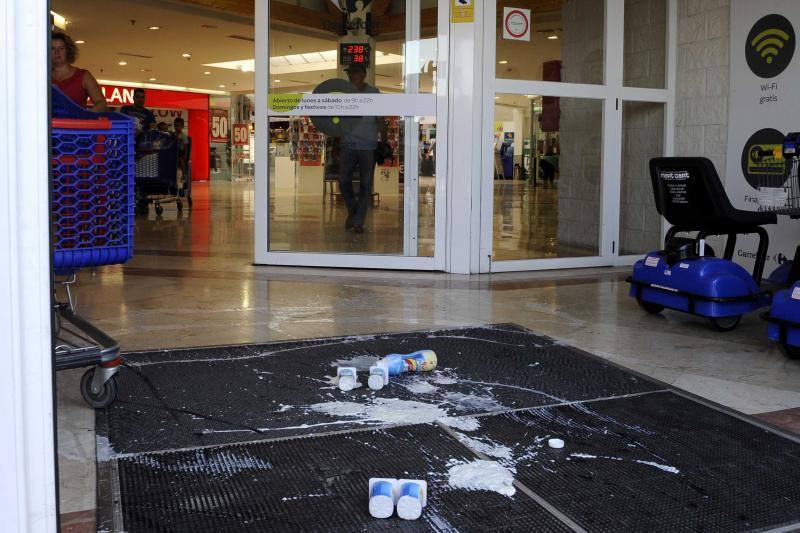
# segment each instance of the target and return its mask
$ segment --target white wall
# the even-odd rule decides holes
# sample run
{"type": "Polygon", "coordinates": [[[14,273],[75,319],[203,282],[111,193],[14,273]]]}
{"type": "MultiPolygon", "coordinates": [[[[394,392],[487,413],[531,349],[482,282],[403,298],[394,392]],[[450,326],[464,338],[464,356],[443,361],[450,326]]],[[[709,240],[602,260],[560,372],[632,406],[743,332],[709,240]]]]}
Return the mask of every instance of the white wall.
{"type": "MultiPolygon", "coordinates": [[[[730,0],[679,0],[679,7],[675,154],[683,156],[705,156],[713,162],[726,188],[731,190],[731,201],[738,207],[751,210],[756,207],[752,204],[742,205],[741,198],[732,179],[726,184],[727,170],[726,166],[729,122],[729,114],[736,111],[729,109],[730,91],[730,17],[731,9],[730,0]]],[[[767,227],[771,238],[770,259],[765,268],[765,275],[769,274],[778,264],[773,256],[780,252],[788,256],[793,255],[793,250],[784,243],[796,241],[797,226],[779,217],[781,225],[767,227]]],[[[755,252],[757,241],[752,237],[739,238],[735,260],[748,268],[753,262],[740,251],[755,252]]],[[[711,242],[719,255],[722,243],[719,238],[711,242]]]]}
{"type": "Polygon", "coordinates": [[[703,156],[712,160],[724,181],[726,166],[730,62],[729,58],[730,10],[729,0],[679,0],[676,113],[676,135],[675,154],[683,156],[703,156]]]}
{"type": "Polygon", "coordinates": [[[48,78],[46,58],[49,52],[47,3],[22,0],[5,0],[0,9],[0,92],[3,96],[0,106],[0,341],[0,425],[3,429],[0,447],[0,514],[3,531],[51,532],[56,530],[56,506],[51,347],[48,170],[48,78]]]}

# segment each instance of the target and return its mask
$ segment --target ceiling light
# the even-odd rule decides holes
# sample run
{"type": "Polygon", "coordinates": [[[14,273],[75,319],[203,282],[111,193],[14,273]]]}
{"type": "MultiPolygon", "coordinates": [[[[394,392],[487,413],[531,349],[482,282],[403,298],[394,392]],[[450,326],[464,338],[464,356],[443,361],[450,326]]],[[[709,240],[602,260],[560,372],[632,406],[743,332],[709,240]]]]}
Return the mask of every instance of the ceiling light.
{"type": "Polygon", "coordinates": [[[54,26],[62,30],[66,31],[67,21],[65,17],[53,11],[49,11],[52,17],[52,22],[54,26]]]}
{"type": "Polygon", "coordinates": [[[206,71],[205,70],[204,75],[210,75],[211,73],[210,71],[206,71]]]}
{"type": "Polygon", "coordinates": [[[279,83],[282,81],[278,79],[276,79],[275,78],[274,83],[279,83]]]}
{"type": "Polygon", "coordinates": [[[182,56],[184,58],[191,58],[191,54],[189,53],[183,53],[182,56]]]}
{"type": "Polygon", "coordinates": [[[499,61],[499,64],[506,64],[509,62],[506,60],[503,60],[499,61]]]}
{"type": "Polygon", "coordinates": [[[535,95],[529,94],[525,96],[530,99],[536,98],[535,97],[535,95]]]}
{"type": "Polygon", "coordinates": [[[85,44],[85,41],[83,40],[76,40],[75,43],[78,44],[85,44]]]}
{"type": "Polygon", "coordinates": [[[225,86],[226,85],[223,84],[219,85],[219,88],[225,88],[225,86]]]}
{"type": "Polygon", "coordinates": [[[154,78],[149,78],[149,81],[156,81],[156,78],[152,77],[154,78]]]}
{"type": "Polygon", "coordinates": [[[162,28],[159,26],[153,25],[155,26],[151,26],[150,25],[149,30],[158,30],[162,28]]]}
{"type": "Polygon", "coordinates": [[[127,64],[127,62],[125,61],[120,61],[119,60],[118,65],[122,66],[126,66],[127,64]]]}
{"type": "Polygon", "coordinates": [[[499,99],[499,96],[496,96],[494,97],[496,101],[497,100],[499,99]]]}
{"type": "Polygon", "coordinates": [[[554,40],[558,39],[558,36],[556,35],[551,35],[546,37],[548,38],[546,39],[550,40],[554,40]]]}

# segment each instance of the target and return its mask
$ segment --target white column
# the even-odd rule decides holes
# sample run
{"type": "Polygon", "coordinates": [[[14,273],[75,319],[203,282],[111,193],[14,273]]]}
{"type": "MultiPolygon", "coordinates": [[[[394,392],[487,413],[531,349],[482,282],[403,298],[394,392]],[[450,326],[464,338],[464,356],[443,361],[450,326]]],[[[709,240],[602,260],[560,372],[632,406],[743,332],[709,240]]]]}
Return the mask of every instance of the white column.
{"type": "Polygon", "coordinates": [[[481,16],[481,10],[476,6],[475,13],[476,23],[456,23],[450,25],[449,86],[448,163],[447,182],[447,253],[446,270],[451,273],[466,274],[478,272],[481,219],[480,215],[481,199],[480,192],[482,151],[481,144],[482,108],[481,96],[483,86],[481,16]]]}
{"type": "Polygon", "coordinates": [[[47,2],[29,2],[25,0],[5,0],[0,11],[0,92],[3,96],[0,106],[0,337],[3,349],[0,358],[0,423],[4,433],[0,441],[0,511],[3,531],[51,532],[56,530],[56,497],[51,339],[49,228],[48,86],[47,59],[49,51],[47,2]]]}
{"type": "Polygon", "coordinates": [[[269,163],[269,127],[266,101],[269,88],[268,74],[269,58],[269,0],[255,0],[255,95],[254,102],[255,124],[255,175],[254,192],[255,196],[254,211],[254,256],[256,264],[265,264],[268,250],[268,189],[269,175],[268,171],[269,163]]]}

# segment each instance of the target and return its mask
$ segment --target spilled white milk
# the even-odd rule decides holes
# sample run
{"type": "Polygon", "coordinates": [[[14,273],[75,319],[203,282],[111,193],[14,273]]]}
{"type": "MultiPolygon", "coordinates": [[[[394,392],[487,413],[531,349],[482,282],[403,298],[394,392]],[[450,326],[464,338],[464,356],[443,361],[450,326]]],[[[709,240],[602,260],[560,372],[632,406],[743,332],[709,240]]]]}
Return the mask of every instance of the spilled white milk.
{"type": "Polygon", "coordinates": [[[511,497],[517,492],[513,484],[513,472],[495,461],[476,460],[468,463],[456,464],[449,469],[449,485],[455,488],[461,488],[471,490],[482,490],[493,491],[511,497]]]}

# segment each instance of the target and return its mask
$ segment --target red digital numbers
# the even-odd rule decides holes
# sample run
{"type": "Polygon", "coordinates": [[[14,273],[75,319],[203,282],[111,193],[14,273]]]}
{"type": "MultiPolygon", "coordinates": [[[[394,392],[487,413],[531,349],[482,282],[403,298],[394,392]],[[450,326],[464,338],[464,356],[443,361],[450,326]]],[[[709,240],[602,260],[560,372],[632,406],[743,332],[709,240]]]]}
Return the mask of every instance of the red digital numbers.
{"type": "Polygon", "coordinates": [[[343,64],[351,64],[355,63],[369,65],[370,48],[369,45],[363,44],[342,44],[341,60],[343,64]]]}

